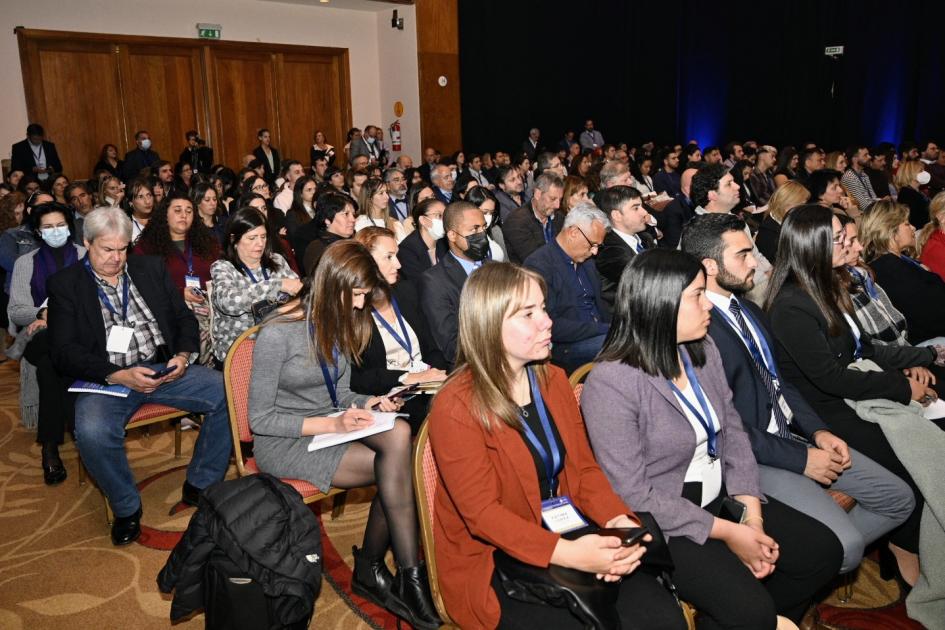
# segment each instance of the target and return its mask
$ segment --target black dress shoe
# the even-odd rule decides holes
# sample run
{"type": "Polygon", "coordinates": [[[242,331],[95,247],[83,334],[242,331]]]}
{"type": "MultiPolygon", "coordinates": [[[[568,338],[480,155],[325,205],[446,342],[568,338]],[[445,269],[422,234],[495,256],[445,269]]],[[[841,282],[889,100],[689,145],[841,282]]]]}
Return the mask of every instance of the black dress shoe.
{"type": "Polygon", "coordinates": [[[118,546],[126,545],[135,541],[141,535],[140,522],[142,514],[142,510],[140,506],[137,511],[131,515],[124,517],[115,517],[111,530],[111,538],[113,545],[118,546]]]}
{"type": "Polygon", "coordinates": [[[368,558],[355,545],[352,549],[354,556],[354,569],[352,579],[352,589],[354,593],[382,607],[386,608],[394,578],[383,559],[368,558]]]}
{"type": "Polygon", "coordinates": [[[63,482],[67,477],[67,472],[60,458],[57,444],[50,443],[48,444],[43,444],[42,453],[42,465],[44,481],[46,485],[57,485],[63,482]]]}
{"type": "Polygon", "coordinates": [[[185,480],[182,489],[182,495],[181,502],[189,506],[197,507],[201,491],[201,490],[197,488],[185,480]]]}
{"type": "Polygon", "coordinates": [[[415,628],[422,630],[434,630],[443,624],[432,601],[428,579],[425,567],[421,566],[406,568],[400,568],[394,579],[387,608],[410,623],[415,628]]]}

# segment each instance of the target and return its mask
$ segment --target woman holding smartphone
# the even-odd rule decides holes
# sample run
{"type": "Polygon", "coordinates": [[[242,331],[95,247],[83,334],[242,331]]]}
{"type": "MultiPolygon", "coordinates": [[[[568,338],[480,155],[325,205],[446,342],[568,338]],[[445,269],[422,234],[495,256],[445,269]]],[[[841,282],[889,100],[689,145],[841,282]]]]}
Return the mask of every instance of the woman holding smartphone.
{"type": "Polygon", "coordinates": [[[437,491],[433,508],[435,549],[439,582],[448,613],[461,628],[583,628],[582,623],[565,608],[521,602],[507,595],[495,571],[494,553],[499,549],[522,563],[543,567],[553,564],[596,574],[600,580],[621,581],[616,606],[622,628],[654,630],[687,627],[676,600],[653,576],[638,570],[646,549],[638,543],[623,548],[619,537],[590,533],[572,540],[562,536],[591,522],[606,528],[640,526],[629,506],[616,495],[594,459],[574,396],[563,370],[549,364],[552,321],[545,310],[545,286],[541,276],[511,263],[492,263],[473,272],[464,286],[459,311],[459,338],[455,372],[434,399],[429,416],[429,436],[444,489],[437,491]],[[544,524],[558,507],[569,511],[568,528],[544,524]]]}
{"type": "Polygon", "coordinates": [[[249,395],[250,424],[255,437],[255,454],[261,470],[280,477],[302,479],[325,491],[330,487],[353,488],[377,484],[377,493],[372,501],[361,549],[354,548],[355,566],[352,584],[354,592],[410,622],[417,629],[437,628],[441,624],[431,600],[425,569],[419,562],[419,539],[411,472],[411,438],[408,424],[398,419],[390,430],[309,453],[307,448],[312,436],[330,433],[343,433],[369,427],[373,421],[370,409],[376,407],[383,411],[396,411],[400,404],[389,399],[356,394],[350,390],[351,361],[358,361],[370,338],[370,314],[366,309],[377,283],[377,268],[369,252],[360,244],[349,240],[327,248],[308,288],[282,315],[263,324],[255,345],[249,395]],[[390,573],[384,559],[389,546],[399,569],[396,576],[390,573]]]}
{"type": "Polygon", "coordinates": [[[699,260],[680,251],[657,249],[636,256],[623,272],[616,296],[610,333],[580,397],[588,432],[601,466],[623,501],[653,514],[666,534],[675,566],[674,579],[680,595],[700,612],[699,628],[776,628],[778,614],[799,622],[814,597],[839,571],[843,551],[838,540],[824,525],[760,493],[757,465],[740,418],[733,405],[718,350],[707,336],[712,305],[705,295],[705,273],[699,260]]]}

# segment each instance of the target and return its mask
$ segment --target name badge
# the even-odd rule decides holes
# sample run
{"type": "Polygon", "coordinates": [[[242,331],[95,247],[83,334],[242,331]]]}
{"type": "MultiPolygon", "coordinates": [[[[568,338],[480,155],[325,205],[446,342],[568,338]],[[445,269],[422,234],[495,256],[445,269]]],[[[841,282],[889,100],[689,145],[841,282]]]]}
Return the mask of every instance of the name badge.
{"type": "Polygon", "coordinates": [[[194,288],[201,289],[201,281],[199,277],[190,275],[185,275],[185,288],[194,288]]]}
{"type": "Polygon", "coordinates": [[[427,370],[431,367],[419,358],[419,356],[414,356],[416,357],[412,357],[408,371],[411,373],[417,373],[422,372],[427,370]]]}
{"type": "Polygon", "coordinates": [[[561,534],[587,527],[588,523],[580,514],[567,496],[560,496],[542,501],[542,520],[546,528],[553,532],[561,534]]]}
{"type": "Polygon", "coordinates": [[[779,393],[777,399],[778,397],[778,404],[785,418],[789,421],[791,421],[793,417],[793,412],[787,403],[783,395],[779,393]]]}
{"type": "Polygon", "coordinates": [[[123,354],[128,352],[134,331],[134,327],[114,325],[110,330],[107,340],[107,344],[106,348],[108,352],[123,354]]]}

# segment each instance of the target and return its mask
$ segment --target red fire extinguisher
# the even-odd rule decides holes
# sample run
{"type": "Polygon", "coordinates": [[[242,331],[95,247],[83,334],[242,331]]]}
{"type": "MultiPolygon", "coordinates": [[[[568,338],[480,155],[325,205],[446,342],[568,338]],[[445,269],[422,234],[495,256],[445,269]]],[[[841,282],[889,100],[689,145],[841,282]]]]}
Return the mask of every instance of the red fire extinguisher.
{"type": "Polygon", "coordinates": [[[392,150],[398,152],[402,150],[401,127],[399,120],[395,120],[389,127],[392,150]]]}

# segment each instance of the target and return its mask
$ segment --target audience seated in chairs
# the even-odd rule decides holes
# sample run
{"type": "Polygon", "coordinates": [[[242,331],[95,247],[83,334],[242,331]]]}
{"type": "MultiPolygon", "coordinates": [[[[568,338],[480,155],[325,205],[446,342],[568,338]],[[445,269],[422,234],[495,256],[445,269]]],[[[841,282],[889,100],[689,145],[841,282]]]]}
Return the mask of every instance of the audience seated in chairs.
{"type": "Polygon", "coordinates": [[[446,206],[431,195],[414,205],[411,219],[415,227],[399,244],[398,257],[401,264],[400,276],[418,286],[423,273],[438,263],[449,251],[449,241],[444,237],[446,233],[443,218],[446,206]]]}
{"type": "Polygon", "coordinates": [[[483,213],[490,246],[490,259],[496,262],[506,261],[507,257],[504,235],[499,224],[498,208],[497,201],[493,192],[484,186],[476,184],[465,194],[465,200],[477,206],[483,213]]]}
{"type": "MultiPolygon", "coordinates": [[[[429,327],[422,313],[416,288],[411,283],[399,281],[398,247],[393,233],[385,228],[371,226],[359,231],[353,238],[369,250],[378,268],[379,278],[372,302],[364,307],[371,312],[371,338],[359,361],[352,366],[351,389],[359,394],[382,395],[396,387],[444,381],[446,377],[445,360],[434,344],[429,327]]],[[[409,396],[402,410],[409,415],[412,433],[417,433],[426,415],[429,397],[423,392],[409,396]]]]}
{"type": "Polygon", "coordinates": [[[47,485],[55,485],[65,481],[67,474],[58,451],[67,428],[72,428],[73,401],[67,390],[72,380],[63,379],[53,365],[47,321],[47,281],[53,274],[75,263],[86,255],[86,249],[74,242],[73,220],[69,208],[57,203],[46,203],[32,209],[27,221],[35,236],[41,243],[40,247],[18,258],[13,269],[8,310],[10,323],[20,328],[14,346],[36,370],[39,393],[37,440],[42,446],[42,465],[44,481],[47,485]]]}
{"type": "Polygon", "coordinates": [[[614,493],[591,454],[580,413],[567,379],[559,368],[548,365],[552,323],[544,309],[543,279],[535,273],[507,263],[495,263],[474,272],[467,283],[459,310],[459,342],[456,371],[434,400],[428,422],[430,440],[444,491],[437,492],[434,505],[435,549],[439,583],[448,614],[462,628],[583,628],[567,609],[522,602],[507,595],[495,571],[493,553],[501,550],[521,562],[541,567],[553,564],[594,573],[608,582],[621,581],[616,605],[622,628],[686,628],[678,603],[651,575],[639,569],[643,551],[640,545],[619,549],[618,539],[591,533],[572,540],[542,526],[538,502],[553,497],[566,497],[590,522],[603,527],[637,526],[632,509],[614,493]]]}
{"type": "Polygon", "coordinates": [[[273,475],[304,480],[326,491],[329,487],[354,488],[376,483],[379,489],[372,503],[361,549],[355,549],[354,592],[408,620],[416,628],[436,628],[440,624],[431,601],[424,568],[419,564],[419,542],[410,467],[411,443],[409,426],[399,419],[391,430],[313,452],[306,450],[312,435],[352,431],[371,424],[371,408],[377,406],[384,411],[395,411],[402,404],[386,398],[356,394],[350,390],[351,363],[357,361],[369,343],[371,313],[367,309],[379,281],[377,267],[369,252],[360,243],[343,242],[326,249],[309,287],[288,310],[264,324],[255,343],[249,398],[250,421],[255,440],[255,455],[260,469],[273,475]],[[399,572],[393,577],[383,561],[388,548],[392,547],[399,572]]]}
{"type": "Polygon", "coordinates": [[[538,248],[553,241],[556,235],[561,231],[565,216],[558,211],[563,192],[563,180],[557,175],[548,171],[535,180],[533,196],[529,202],[511,212],[507,217],[503,217],[503,230],[510,262],[521,264],[538,248]]]}
{"type": "Polygon", "coordinates": [[[610,221],[612,230],[607,231],[595,258],[595,263],[602,283],[601,294],[608,307],[612,307],[617,285],[624,268],[635,255],[656,246],[655,239],[646,232],[651,216],[644,206],[641,193],[635,188],[628,186],[615,186],[599,192],[596,199],[597,204],[610,221]]]}
{"type": "Polygon", "coordinates": [[[673,577],[681,597],[695,606],[707,627],[772,628],[778,613],[798,623],[817,592],[837,574],[843,553],[835,536],[821,523],[770,497],[763,503],[756,462],[730,393],[718,347],[707,336],[712,305],[705,295],[705,274],[701,262],[682,252],[658,249],[638,255],[627,267],[619,285],[611,334],[585,384],[580,402],[595,455],[617,492],[628,505],[652,512],[666,535],[675,566],[673,577]]]}
{"type": "MultiPolygon", "coordinates": [[[[773,336],[766,315],[744,295],[753,287],[755,262],[750,239],[744,232],[744,222],[733,215],[704,215],[694,220],[683,231],[682,250],[701,260],[706,272],[706,295],[713,304],[709,334],[724,358],[723,365],[735,408],[742,420],[758,464],[761,491],[827,525],[840,541],[845,553],[840,573],[850,572],[858,566],[866,546],[903,523],[915,507],[912,491],[903,481],[862,454],[851,449],[827,427],[792,384],[780,377],[773,336]],[[857,501],[848,514],[824,490],[832,487],[857,501]]],[[[794,184],[789,181],[779,192],[794,184]]]]}
{"type": "Polygon", "coordinates": [[[387,190],[387,184],[380,178],[369,178],[362,186],[358,197],[359,213],[355,225],[355,230],[358,231],[372,225],[386,228],[395,234],[398,243],[402,242],[406,236],[405,226],[389,213],[389,196],[387,190]]]}
{"type": "Polygon", "coordinates": [[[290,238],[297,259],[305,276],[312,274],[327,247],[335,242],[352,237],[355,232],[356,210],[353,200],[347,195],[335,192],[325,192],[317,198],[315,219],[299,228],[290,238]]]}
{"type": "Polygon", "coordinates": [[[200,490],[224,478],[232,446],[221,374],[190,362],[199,348],[198,325],[161,260],[145,256],[127,257],[131,234],[131,220],[117,207],[93,210],[85,220],[85,239],[89,252],[84,260],[53,275],[47,284],[49,298],[48,321],[53,363],[62,376],[98,383],[123,385],[131,390],[126,398],[90,393],[78,394],[75,406],[76,442],[84,464],[106,496],[116,517],[112,525],[112,542],[117,545],[132,543],[140,534],[141,502],[124,450],[125,424],[139,406],[150,401],[205,415],[183,489],[182,501],[195,506],[200,490]],[[159,378],[154,375],[167,367],[173,371],[159,378]]]}
{"type": "MultiPolygon", "coordinates": [[[[849,296],[840,283],[833,269],[846,265],[849,244],[846,232],[829,209],[816,205],[805,205],[790,211],[782,226],[778,260],[771,279],[765,304],[776,343],[779,370],[784,379],[793,384],[831,431],[851,447],[906,481],[916,497],[916,507],[905,523],[891,532],[890,544],[904,579],[913,585],[918,576],[918,557],[919,527],[924,499],[878,425],[860,418],[845,400],[884,399],[906,404],[911,400],[927,402],[936,398],[926,368],[938,358],[934,349],[876,345],[860,331],[849,296]],[[873,360],[883,371],[865,372],[852,369],[848,365],[861,358],[873,360]]],[[[904,209],[900,221],[905,221],[904,209]]]]}

